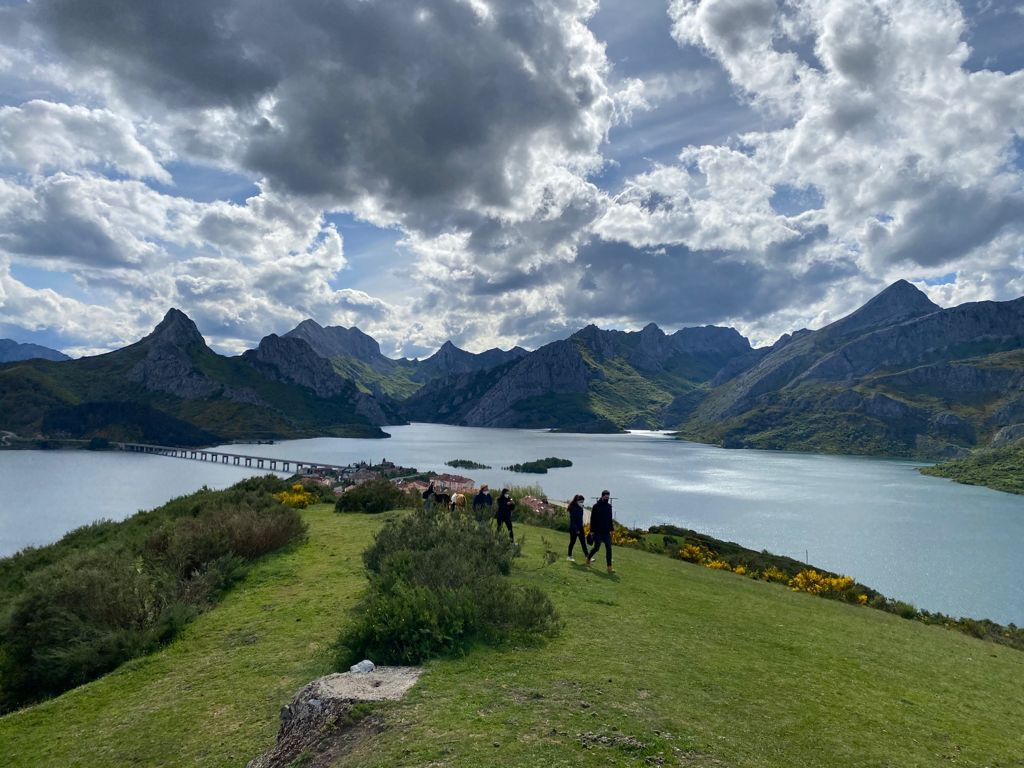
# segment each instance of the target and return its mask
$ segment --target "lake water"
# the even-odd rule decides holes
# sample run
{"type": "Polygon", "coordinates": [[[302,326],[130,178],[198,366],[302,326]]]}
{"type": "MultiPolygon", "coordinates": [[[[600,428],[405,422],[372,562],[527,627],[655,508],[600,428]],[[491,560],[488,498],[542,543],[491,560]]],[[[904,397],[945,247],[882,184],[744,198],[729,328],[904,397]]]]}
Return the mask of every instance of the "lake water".
{"type": "MultiPolygon", "coordinates": [[[[418,424],[388,428],[391,440],[317,438],[268,445],[230,446],[234,452],[337,464],[385,459],[424,470],[456,472],[493,486],[540,484],[552,499],[565,500],[577,491],[586,495],[589,505],[603,488],[611,489],[616,519],[628,525],[677,524],[750,547],[795,557],[851,576],[885,594],[934,611],[1024,625],[1024,560],[1019,553],[1024,537],[1024,498],[920,475],[911,461],[725,449],[674,440],[656,432],[636,432],[624,435],[585,435],[418,424]],[[500,466],[551,456],[571,459],[575,466],[538,476],[502,472],[500,466]],[[461,457],[493,466],[491,470],[452,470],[444,462],[461,457]]],[[[255,471],[149,455],[76,452],[0,452],[0,555],[57,539],[67,530],[101,517],[119,519],[201,486],[224,487],[255,471]]]]}

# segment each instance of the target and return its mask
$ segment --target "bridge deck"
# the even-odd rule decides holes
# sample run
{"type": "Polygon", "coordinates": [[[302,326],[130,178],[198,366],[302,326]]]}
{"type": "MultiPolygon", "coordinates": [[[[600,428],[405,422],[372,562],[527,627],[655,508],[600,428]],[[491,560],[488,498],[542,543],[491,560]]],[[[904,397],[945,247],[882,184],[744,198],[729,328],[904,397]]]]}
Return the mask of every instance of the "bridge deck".
{"type": "Polygon", "coordinates": [[[148,444],[121,442],[111,443],[123,451],[148,453],[173,457],[239,466],[265,468],[274,471],[291,473],[294,465],[294,472],[322,469],[342,472],[355,470],[355,465],[339,465],[316,461],[276,458],[243,454],[217,450],[196,448],[186,448],[148,444]]]}

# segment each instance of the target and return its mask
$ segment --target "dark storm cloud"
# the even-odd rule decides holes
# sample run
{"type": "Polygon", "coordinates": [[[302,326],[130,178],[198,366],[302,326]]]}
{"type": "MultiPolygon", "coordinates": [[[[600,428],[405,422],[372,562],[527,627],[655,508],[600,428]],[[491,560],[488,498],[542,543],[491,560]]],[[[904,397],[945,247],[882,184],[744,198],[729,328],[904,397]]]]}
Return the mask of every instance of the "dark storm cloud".
{"type": "Polygon", "coordinates": [[[238,33],[246,21],[243,8],[224,0],[202,0],[197,2],[137,2],[130,0],[94,0],[84,3],[73,0],[44,0],[31,4],[26,10],[31,22],[47,32],[56,47],[75,60],[108,70],[118,78],[177,106],[211,106],[248,103],[273,86],[278,78],[271,59],[249,46],[238,33]]]}
{"type": "MultiPolygon", "coordinates": [[[[267,177],[279,188],[306,195],[325,195],[344,206],[368,197],[383,203],[383,209],[426,230],[449,224],[457,209],[479,205],[508,206],[529,173],[532,151],[550,144],[562,155],[590,155],[603,138],[602,122],[587,119],[592,109],[609,111],[599,68],[603,61],[595,41],[571,26],[583,5],[572,1],[492,3],[485,14],[458,0],[434,0],[413,6],[399,0],[267,3],[260,0],[217,0],[213,2],[40,0],[27,12],[56,48],[75,61],[110,72],[126,99],[164,102],[169,107],[225,107],[233,109],[238,145],[224,149],[251,171],[267,177]]],[[[211,149],[193,129],[189,139],[207,154],[211,149]]]]}
{"type": "Polygon", "coordinates": [[[741,255],[719,251],[693,251],[685,247],[637,248],[625,243],[596,239],[580,249],[577,261],[581,276],[576,288],[567,292],[564,304],[567,315],[580,318],[607,317],[638,327],[652,321],[666,328],[741,320],[753,321],[787,307],[820,300],[827,286],[857,273],[854,264],[841,262],[817,262],[802,270],[795,269],[791,259],[825,233],[818,231],[795,242],[772,247],[758,259],[744,259],[741,255]]]}
{"type": "Polygon", "coordinates": [[[1024,218],[1024,197],[1020,193],[1001,196],[984,189],[967,189],[947,184],[938,184],[916,196],[909,204],[902,224],[891,229],[889,224],[880,223],[868,230],[866,241],[878,257],[886,257],[895,262],[907,262],[926,267],[937,267],[951,262],[995,240],[1006,228],[1019,227],[1024,218]]]}

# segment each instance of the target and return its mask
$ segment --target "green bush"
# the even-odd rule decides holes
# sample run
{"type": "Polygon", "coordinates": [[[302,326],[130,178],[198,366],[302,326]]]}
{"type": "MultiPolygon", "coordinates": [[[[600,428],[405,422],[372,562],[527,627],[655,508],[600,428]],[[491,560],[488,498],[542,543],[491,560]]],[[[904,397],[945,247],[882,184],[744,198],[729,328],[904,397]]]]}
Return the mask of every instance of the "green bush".
{"type": "Polygon", "coordinates": [[[463,654],[476,642],[499,643],[514,639],[529,641],[556,633],[561,623],[551,602],[541,591],[512,584],[507,578],[517,546],[489,527],[456,515],[416,512],[387,524],[363,556],[371,584],[357,611],[356,620],[340,635],[336,647],[336,661],[341,669],[365,657],[380,663],[415,664],[435,656],[463,654]]]}
{"type": "Polygon", "coordinates": [[[398,488],[388,480],[378,479],[365,482],[346,491],[336,502],[335,509],[339,512],[353,512],[376,513],[414,506],[414,501],[406,492],[398,488]]]}
{"type": "Polygon", "coordinates": [[[249,561],[303,537],[306,525],[295,510],[282,506],[267,494],[282,484],[277,479],[250,479],[219,493],[205,489],[119,523],[99,523],[72,533],[56,545],[30,550],[0,562],[0,572],[18,586],[12,591],[0,591],[0,614],[7,613],[0,625],[0,712],[60,693],[102,675],[129,659],[149,652],[171,639],[186,622],[243,575],[249,561]]]}

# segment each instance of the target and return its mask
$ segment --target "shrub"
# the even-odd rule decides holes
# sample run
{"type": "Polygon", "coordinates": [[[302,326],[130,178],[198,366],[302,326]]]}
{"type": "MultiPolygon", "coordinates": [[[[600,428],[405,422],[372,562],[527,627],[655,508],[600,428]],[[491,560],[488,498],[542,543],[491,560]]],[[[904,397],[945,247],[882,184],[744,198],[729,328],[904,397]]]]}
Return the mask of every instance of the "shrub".
{"type": "Polygon", "coordinates": [[[295,483],[288,489],[273,494],[273,498],[282,504],[295,508],[304,508],[318,501],[320,496],[307,490],[302,483],[295,483]]]}
{"type": "Polygon", "coordinates": [[[500,643],[511,639],[532,640],[555,633],[561,624],[550,600],[540,590],[515,585],[503,576],[509,573],[518,548],[509,539],[470,519],[455,515],[415,512],[386,525],[363,555],[371,584],[352,625],[341,634],[336,645],[336,661],[341,669],[366,656],[379,663],[415,664],[437,655],[457,655],[465,652],[476,642],[500,643]]]}
{"type": "Polygon", "coordinates": [[[365,482],[348,490],[338,498],[335,507],[337,512],[354,512],[377,513],[413,506],[414,502],[407,493],[397,487],[388,480],[378,479],[365,482]]]}
{"type": "Polygon", "coordinates": [[[831,576],[820,573],[813,569],[804,569],[798,573],[788,582],[790,587],[794,591],[805,592],[816,595],[846,599],[853,601],[857,601],[857,596],[854,591],[855,583],[852,578],[844,576],[831,576]]]}
{"type": "Polygon", "coordinates": [[[697,564],[705,564],[715,559],[715,555],[708,548],[701,544],[687,544],[678,550],[677,556],[686,561],[697,564]]]}
{"type": "Polygon", "coordinates": [[[769,582],[784,583],[788,583],[790,578],[787,574],[778,568],[773,566],[768,566],[761,571],[760,578],[769,582]]]}
{"type": "Polygon", "coordinates": [[[187,621],[243,575],[249,561],[304,536],[305,525],[297,511],[280,505],[269,494],[282,490],[281,480],[256,478],[219,492],[205,489],[119,523],[102,523],[76,530],[58,544],[28,552],[28,556],[5,561],[7,574],[20,587],[7,602],[7,617],[0,627],[0,712],[59,693],[108,672],[129,659],[149,652],[172,638],[187,621]]]}

